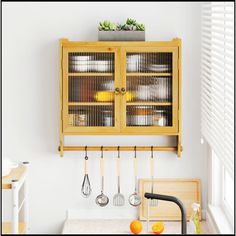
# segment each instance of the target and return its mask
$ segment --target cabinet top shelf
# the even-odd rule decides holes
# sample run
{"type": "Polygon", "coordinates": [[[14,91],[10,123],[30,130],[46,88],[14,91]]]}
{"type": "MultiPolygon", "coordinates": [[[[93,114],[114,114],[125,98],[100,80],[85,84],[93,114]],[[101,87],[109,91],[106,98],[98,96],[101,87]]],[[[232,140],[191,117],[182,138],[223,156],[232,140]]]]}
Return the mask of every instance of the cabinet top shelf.
{"type": "Polygon", "coordinates": [[[144,47],[146,46],[151,47],[151,46],[155,47],[162,46],[166,47],[177,46],[181,46],[181,39],[179,38],[175,38],[169,41],[70,41],[70,40],[66,38],[61,38],[60,41],[61,45],[65,46],[66,47],[77,46],[81,46],[86,47],[86,46],[90,47],[95,46],[102,46],[106,47],[106,46],[110,47],[114,46],[119,47],[119,46],[128,47],[133,47],[135,46],[140,47],[144,47]]]}

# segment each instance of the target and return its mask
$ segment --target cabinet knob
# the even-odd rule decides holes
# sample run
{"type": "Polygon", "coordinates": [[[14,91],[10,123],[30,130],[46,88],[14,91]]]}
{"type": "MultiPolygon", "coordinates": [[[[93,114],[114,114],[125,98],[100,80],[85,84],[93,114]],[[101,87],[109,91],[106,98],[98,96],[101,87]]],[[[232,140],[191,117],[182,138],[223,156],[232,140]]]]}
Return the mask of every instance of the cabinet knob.
{"type": "Polygon", "coordinates": [[[120,89],[118,88],[119,87],[115,88],[115,92],[114,90],[115,94],[119,94],[120,93],[120,89]]]}
{"type": "Polygon", "coordinates": [[[121,94],[124,95],[126,94],[126,89],[125,88],[121,88],[121,94]]]}

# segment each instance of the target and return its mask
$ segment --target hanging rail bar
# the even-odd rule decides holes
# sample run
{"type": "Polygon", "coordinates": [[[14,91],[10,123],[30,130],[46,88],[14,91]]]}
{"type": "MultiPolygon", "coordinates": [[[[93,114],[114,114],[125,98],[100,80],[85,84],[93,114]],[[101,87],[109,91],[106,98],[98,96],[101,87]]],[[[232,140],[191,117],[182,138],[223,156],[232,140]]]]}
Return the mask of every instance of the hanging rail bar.
{"type": "MultiPolygon", "coordinates": [[[[153,146],[153,151],[176,151],[178,150],[178,146],[153,146]]],[[[85,150],[85,146],[63,146],[63,151],[83,151],[85,150]]],[[[137,146],[136,149],[138,151],[150,151],[152,146],[137,146]]],[[[120,151],[132,151],[134,150],[134,146],[120,146],[120,151]]],[[[117,146],[103,146],[103,150],[106,151],[117,151],[117,146]]],[[[101,146],[87,146],[87,150],[90,151],[99,151],[101,150],[101,146]]],[[[61,150],[60,145],[58,148],[59,152],[61,150]]],[[[182,148],[181,146],[181,150],[182,152],[182,148]]]]}

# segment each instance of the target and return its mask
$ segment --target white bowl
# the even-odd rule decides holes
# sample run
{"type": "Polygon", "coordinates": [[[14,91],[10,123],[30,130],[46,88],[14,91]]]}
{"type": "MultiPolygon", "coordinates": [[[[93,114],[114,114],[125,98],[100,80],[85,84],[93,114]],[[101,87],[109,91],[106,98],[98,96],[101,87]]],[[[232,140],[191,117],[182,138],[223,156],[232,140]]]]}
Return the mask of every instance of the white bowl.
{"type": "Polygon", "coordinates": [[[134,115],[126,117],[128,118],[128,122],[127,122],[130,126],[134,125],[139,126],[148,126],[152,125],[152,115],[134,115]]]}

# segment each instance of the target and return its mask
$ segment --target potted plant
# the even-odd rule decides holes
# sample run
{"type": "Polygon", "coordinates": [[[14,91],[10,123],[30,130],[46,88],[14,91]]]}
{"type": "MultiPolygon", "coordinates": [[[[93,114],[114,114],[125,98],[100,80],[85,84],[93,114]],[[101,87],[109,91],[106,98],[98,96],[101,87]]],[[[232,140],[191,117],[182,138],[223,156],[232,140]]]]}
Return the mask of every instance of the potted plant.
{"type": "Polygon", "coordinates": [[[125,24],[116,24],[111,22],[107,20],[104,21],[99,23],[98,32],[98,40],[101,41],[145,41],[145,28],[144,24],[138,24],[136,20],[129,18],[128,18],[125,24]]]}

